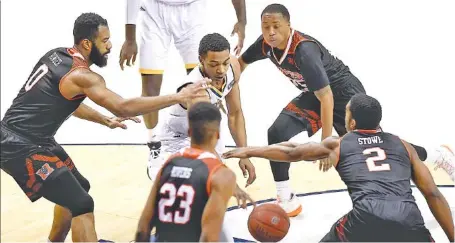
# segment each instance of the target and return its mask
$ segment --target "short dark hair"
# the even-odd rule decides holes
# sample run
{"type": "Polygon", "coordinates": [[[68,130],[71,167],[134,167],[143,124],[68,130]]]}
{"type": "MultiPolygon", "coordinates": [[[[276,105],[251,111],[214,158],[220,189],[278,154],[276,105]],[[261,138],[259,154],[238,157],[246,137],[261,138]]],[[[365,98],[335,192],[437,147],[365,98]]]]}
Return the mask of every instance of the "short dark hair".
{"type": "Polygon", "coordinates": [[[95,13],[82,13],[75,21],[73,30],[74,44],[77,44],[84,39],[88,39],[93,41],[97,35],[99,26],[108,26],[107,20],[103,18],[99,15],[95,13]]]}
{"type": "Polygon", "coordinates": [[[204,36],[201,40],[199,46],[198,53],[199,51],[199,56],[204,56],[210,51],[216,52],[220,52],[226,50],[230,51],[230,44],[226,38],[220,34],[218,33],[212,33],[204,36]]]}
{"type": "Polygon", "coordinates": [[[288,10],[284,5],[275,3],[276,4],[271,4],[266,7],[262,12],[261,15],[261,19],[263,15],[267,13],[281,13],[285,20],[290,21],[290,14],[288,10]]]}
{"type": "Polygon", "coordinates": [[[363,129],[368,130],[377,129],[379,125],[382,118],[382,109],[381,105],[378,100],[372,97],[365,94],[356,94],[351,98],[350,103],[350,112],[352,113],[352,117],[356,122],[356,129],[363,129]]]}
{"type": "Polygon", "coordinates": [[[213,128],[213,126],[219,127],[221,120],[221,114],[218,108],[214,105],[208,102],[199,102],[192,105],[188,112],[189,126],[191,130],[191,139],[194,143],[198,144],[202,144],[207,141],[207,140],[212,134],[209,128],[213,128]]]}

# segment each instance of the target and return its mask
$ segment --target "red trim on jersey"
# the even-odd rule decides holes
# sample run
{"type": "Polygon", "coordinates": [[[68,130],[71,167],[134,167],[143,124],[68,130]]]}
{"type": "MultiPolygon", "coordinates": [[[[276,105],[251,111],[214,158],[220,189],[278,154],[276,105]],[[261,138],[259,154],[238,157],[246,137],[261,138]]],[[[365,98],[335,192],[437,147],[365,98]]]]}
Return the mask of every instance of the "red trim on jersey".
{"type": "Polygon", "coordinates": [[[373,134],[381,132],[381,130],[377,129],[372,130],[362,129],[356,129],[355,131],[362,133],[371,134],[373,134]]]}

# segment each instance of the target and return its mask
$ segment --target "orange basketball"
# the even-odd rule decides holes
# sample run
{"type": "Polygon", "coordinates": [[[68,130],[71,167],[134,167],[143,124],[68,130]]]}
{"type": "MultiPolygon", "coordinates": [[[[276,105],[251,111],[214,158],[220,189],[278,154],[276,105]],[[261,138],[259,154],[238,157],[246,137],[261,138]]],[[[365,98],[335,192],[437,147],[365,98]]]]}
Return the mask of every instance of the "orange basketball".
{"type": "Polygon", "coordinates": [[[275,204],[268,203],[262,205],[256,206],[254,210],[251,213],[248,219],[248,228],[251,235],[257,240],[261,242],[277,242],[283,239],[287,235],[290,225],[290,220],[285,211],[279,206],[275,204]]]}

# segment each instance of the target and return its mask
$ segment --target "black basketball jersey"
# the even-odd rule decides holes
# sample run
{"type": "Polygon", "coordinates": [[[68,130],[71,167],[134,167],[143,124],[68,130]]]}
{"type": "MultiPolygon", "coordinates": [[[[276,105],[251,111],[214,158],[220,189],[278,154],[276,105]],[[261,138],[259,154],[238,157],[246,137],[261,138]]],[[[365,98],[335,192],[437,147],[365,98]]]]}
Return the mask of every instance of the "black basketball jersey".
{"type": "Polygon", "coordinates": [[[33,69],[28,79],[23,86],[2,120],[3,125],[20,134],[33,139],[40,139],[53,137],[61,125],[79,106],[81,102],[85,99],[84,95],[66,98],[60,93],[59,86],[61,80],[72,71],[77,68],[88,68],[88,65],[83,56],[75,48],[56,48],[48,52],[41,58],[33,69]]]}
{"type": "Polygon", "coordinates": [[[411,163],[409,154],[401,139],[394,135],[378,131],[373,131],[357,130],[346,134],[340,142],[339,161],[336,168],[341,178],[345,183],[353,203],[364,198],[374,198],[397,201],[416,201],[412,195],[410,180],[411,180],[411,163]]]}
{"type": "Polygon", "coordinates": [[[168,160],[162,168],[160,180],[155,203],[154,222],[156,229],[156,235],[157,241],[161,242],[165,241],[170,242],[198,242],[201,234],[201,221],[205,206],[209,197],[210,191],[210,175],[217,169],[224,165],[211,153],[192,148],[188,148],[174,155],[168,160]]]}

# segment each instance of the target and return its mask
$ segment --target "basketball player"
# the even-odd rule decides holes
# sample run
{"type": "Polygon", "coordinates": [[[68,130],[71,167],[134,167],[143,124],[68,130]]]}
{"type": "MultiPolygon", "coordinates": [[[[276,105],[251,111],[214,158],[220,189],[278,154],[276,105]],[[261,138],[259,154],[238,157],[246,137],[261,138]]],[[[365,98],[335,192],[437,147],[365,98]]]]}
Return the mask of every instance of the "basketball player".
{"type": "MultiPolygon", "coordinates": [[[[207,9],[208,0],[146,0],[142,2],[139,0],[127,0],[127,22],[125,26],[126,39],[122,47],[120,55],[120,64],[122,71],[124,66],[125,60],[127,66],[135,62],[137,53],[136,30],[136,24],[137,16],[140,10],[142,11],[141,22],[142,29],[139,53],[140,61],[140,72],[142,76],[142,96],[156,96],[160,94],[164,68],[172,39],[184,62],[188,74],[198,64],[198,46],[201,39],[206,33],[207,25],[207,21],[203,18],[207,9]]],[[[232,0],[233,7],[234,6],[238,21],[234,26],[232,34],[237,33],[238,37],[238,44],[235,49],[238,56],[242,48],[245,36],[246,14],[245,0],[232,0]]],[[[143,116],[145,125],[148,130],[148,136],[147,143],[150,150],[150,159],[152,159],[159,145],[159,143],[155,136],[156,134],[155,128],[158,122],[158,112],[151,112],[143,116]]]]}
{"type": "Polygon", "coordinates": [[[260,157],[282,162],[289,161],[314,160],[324,158],[329,158],[328,163],[322,164],[324,172],[333,165],[347,186],[353,205],[353,209],[334,224],[330,231],[321,241],[325,242],[343,241],[358,242],[374,241],[379,242],[434,242],[425,224],[412,193],[410,182],[411,178],[425,198],[431,211],[451,242],[454,242],[454,225],[451,212],[448,203],[435,184],[429,170],[421,161],[414,147],[397,136],[381,131],[379,127],[382,116],[382,109],[380,103],[372,97],[362,94],[356,94],[346,106],[346,128],[348,132],[342,138],[328,137],[321,144],[315,143],[308,143],[301,145],[290,142],[256,148],[242,148],[226,153],[224,157],[233,158],[260,157]]]}
{"type": "MultiPolygon", "coordinates": [[[[285,141],[306,130],[308,137],[312,136],[322,127],[322,140],[332,135],[333,126],[340,137],[346,133],[344,120],[346,104],[354,94],[366,93],[362,83],[353,75],[348,67],[340,60],[335,57],[316,39],[294,29],[290,25],[290,15],[286,7],[280,4],[271,4],[264,9],[261,16],[262,34],[239,58],[242,71],[250,64],[256,61],[268,58],[302,93],[291,101],[282,111],[268,131],[268,143],[273,144],[285,141]]],[[[291,189],[289,181],[289,172],[290,164],[269,161],[276,185],[279,203],[290,216],[295,216],[299,214],[302,208],[291,189]]],[[[454,155],[445,147],[441,147],[436,163],[443,161],[455,160],[454,155]]],[[[427,151],[423,148],[413,145],[417,151],[421,160],[427,160],[427,151]]],[[[431,160],[436,158],[437,154],[428,157],[431,160]]]]}
{"type": "MultiPolygon", "coordinates": [[[[238,61],[235,57],[230,55],[230,45],[227,39],[218,33],[206,34],[201,40],[198,51],[200,62],[199,67],[195,69],[189,74],[184,82],[178,87],[177,91],[189,84],[204,78],[208,78],[212,81],[209,89],[201,91],[201,97],[196,99],[190,100],[184,104],[178,104],[171,106],[168,116],[164,119],[157,136],[161,142],[162,146],[158,153],[149,161],[148,170],[149,178],[153,181],[157,172],[169,155],[189,146],[190,142],[188,131],[188,114],[187,110],[194,102],[205,101],[215,104],[227,114],[229,130],[235,142],[237,147],[245,147],[247,143],[244,115],[241,107],[239,83],[240,75],[240,69],[238,61]],[[226,101],[227,112],[223,105],[223,101],[226,101]]],[[[243,159],[239,161],[239,165],[245,177],[248,174],[247,186],[251,184],[256,178],[254,165],[247,159],[243,159]]],[[[221,156],[225,147],[221,139],[219,139],[216,148],[216,154],[221,156]]]]}
{"type": "Polygon", "coordinates": [[[144,209],[140,218],[135,240],[137,242],[149,242],[151,230],[156,226],[156,242],[205,242],[232,241],[232,239],[220,239],[223,220],[229,199],[233,196],[236,186],[236,175],[219,160],[215,149],[220,133],[221,114],[217,107],[208,102],[198,102],[188,110],[189,132],[191,139],[191,146],[172,155],[163,166],[158,174],[150,193],[144,209]]]}
{"type": "Polygon", "coordinates": [[[179,93],[160,97],[144,97],[125,99],[108,89],[104,80],[100,75],[90,70],[90,65],[94,64],[100,67],[106,66],[108,55],[111,49],[110,34],[107,21],[95,13],[84,13],[75,20],[73,32],[75,45],[71,48],[56,48],[49,51],[40,58],[29,77],[1,121],[1,169],[12,176],[27,196],[33,202],[43,197],[55,204],[53,225],[49,237],[49,241],[63,242],[72,225],[73,241],[96,242],[97,238],[94,225],[94,202],[89,194],[90,184],[80,173],[64,149],[55,141],[54,136],[61,125],[72,114],[80,118],[113,127],[125,127],[120,123],[124,118],[109,118],[81,103],[86,97],[120,117],[137,116],[197,97],[197,91],[205,89],[202,82],[187,87],[179,93]]]}

